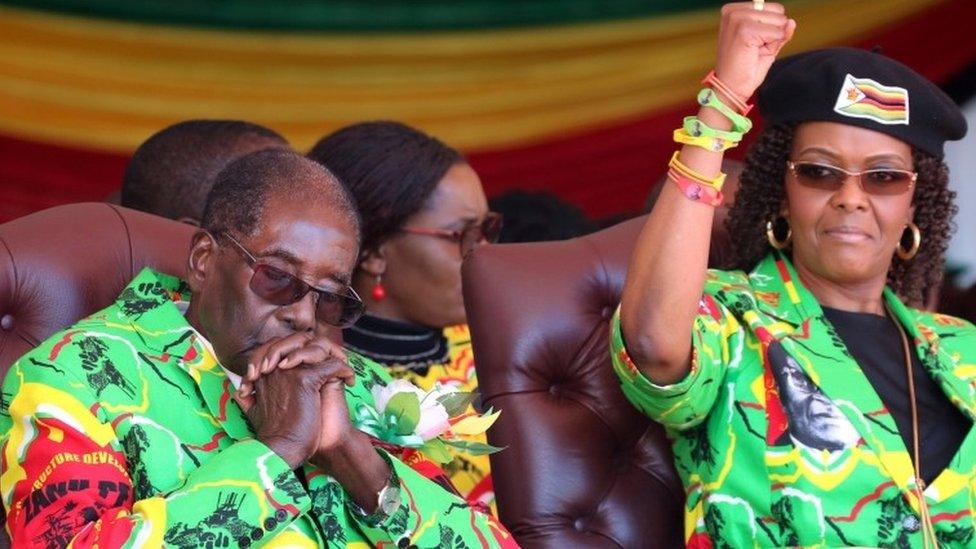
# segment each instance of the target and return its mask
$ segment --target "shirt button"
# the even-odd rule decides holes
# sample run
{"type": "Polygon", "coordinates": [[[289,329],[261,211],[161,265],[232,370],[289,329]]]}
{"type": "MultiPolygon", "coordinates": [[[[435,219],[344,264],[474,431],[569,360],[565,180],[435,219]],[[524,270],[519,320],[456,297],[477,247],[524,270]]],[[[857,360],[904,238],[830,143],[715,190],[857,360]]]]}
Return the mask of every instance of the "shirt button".
{"type": "Polygon", "coordinates": [[[270,531],[274,530],[277,526],[279,521],[272,517],[268,517],[263,521],[263,525],[264,529],[270,531]]]}
{"type": "Polygon", "coordinates": [[[260,528],[254,528],[251,533],[251,538],[255,541],[259,540],[263,537],[264,533],[262,529],[260,528]]]}
{"type": "Polygon", "coordinates": [[[243,548],[248,548],[251,544],[251,538],[245,536],[238,539],[238,545],[243,548]]]}
{"type": "Polygon", "coordinates": [[[903,520],[902,525],[905,530],[912,533],[917,532],[920,528],[921,524],[919,519],[914,515],[906,515],[903,520]]]}
{"type": "Polygon", "coordinates": [[[277,521],[278,522],[283,522],[288,518],[288,514],[285,510],[281,509],[278,509],[275,513],[274,517],[277,521]]]}

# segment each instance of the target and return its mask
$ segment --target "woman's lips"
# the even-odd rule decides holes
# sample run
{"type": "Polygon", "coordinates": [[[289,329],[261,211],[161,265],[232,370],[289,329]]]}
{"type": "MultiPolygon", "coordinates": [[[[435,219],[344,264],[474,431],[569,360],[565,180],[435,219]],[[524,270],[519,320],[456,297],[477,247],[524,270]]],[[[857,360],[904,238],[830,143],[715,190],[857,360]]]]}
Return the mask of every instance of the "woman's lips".
{"type": "Polygon", "coordinates": [[[850,243],[860,243],[872,240],[872,236],[864,230],[855,227],[847,226],[841,226],[828,229],[823,232],[827,237],[841,242],[850,243]]]}

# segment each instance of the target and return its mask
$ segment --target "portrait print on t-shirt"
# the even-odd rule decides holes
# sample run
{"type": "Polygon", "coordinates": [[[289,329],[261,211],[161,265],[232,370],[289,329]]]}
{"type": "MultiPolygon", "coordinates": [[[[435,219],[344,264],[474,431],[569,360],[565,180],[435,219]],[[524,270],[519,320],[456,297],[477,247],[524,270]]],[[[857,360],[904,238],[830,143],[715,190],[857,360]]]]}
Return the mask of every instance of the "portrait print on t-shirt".
{"type": "Polygon", "coordinates": [[[855,446],[860,439],[860,435],[836,404],[826,397],[805,373],[799,363],[783,349],[779,343],[773,343],[768,349],[768,358],[779,393],[780,399],[787,416],[788,427],[781,437],[776,441],[775,445],[785,444],[787,435],[795,443],[814,450],[836,452],[855,446]]]}

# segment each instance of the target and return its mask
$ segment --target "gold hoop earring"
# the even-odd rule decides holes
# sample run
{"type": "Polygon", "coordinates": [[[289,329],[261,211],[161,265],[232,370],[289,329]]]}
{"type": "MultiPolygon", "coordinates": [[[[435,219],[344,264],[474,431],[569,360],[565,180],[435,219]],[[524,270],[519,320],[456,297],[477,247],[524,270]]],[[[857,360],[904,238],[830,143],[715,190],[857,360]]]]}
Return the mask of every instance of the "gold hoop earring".
{"type": "Polygon", "coordinates": [[[776,250],[782,250],[786,248],[790,245],[792,237],[792,230],[787,219],[781,216],[773,220],[767,221],[766,228],[766,233],[769,244],[776,250]],[[786,236],[781,240],[777,237],[775,229],[777,224],[786,224],[786,236]]]}
{"type": "Polygon", "coordinates": [[[921,235],[920,230],[914,222],[909,222],[906,226],[896,248],[896,252],[899,258],[906,261],[910,261],[917,255],[921,242],[921,235]],[[906,232],[910,232],[912,240],[911,245],[907,250],[903,245],[905,241],[906,232]]]}

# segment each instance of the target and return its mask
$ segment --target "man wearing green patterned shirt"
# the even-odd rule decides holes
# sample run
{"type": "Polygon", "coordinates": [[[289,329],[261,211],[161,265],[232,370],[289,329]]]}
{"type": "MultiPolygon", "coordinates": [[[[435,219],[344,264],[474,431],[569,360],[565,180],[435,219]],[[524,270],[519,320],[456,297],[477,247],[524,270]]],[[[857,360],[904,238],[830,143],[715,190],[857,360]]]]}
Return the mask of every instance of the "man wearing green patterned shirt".
{"type": "Polygon", "coordinates": [[[186,281],[144,269],[113,304],[49,339],[14,364],[4,383],[0,427],[4,433],[1,487],[14,545],[100,547],[170,546],[191,547],[265,546],[313,547],[503,547],[515,545],[502,526],[381,448],[351,424],[349,408],[372,403],[371,388],[388,380],[382,369],[357,356],[347,356],[323,337],[327,326],[351,322],[361,311],[361,303],[347,285],[357,258],[359,223],[350,199],[327,170],[291,151],[273,150],[250,154],[224,169],[211,193],[201,231],[192,239],[186,281]],[[257,379],[245,413],[234,399],[234,389],[242,377],[268,363],[281,366],[257,379]]]}

